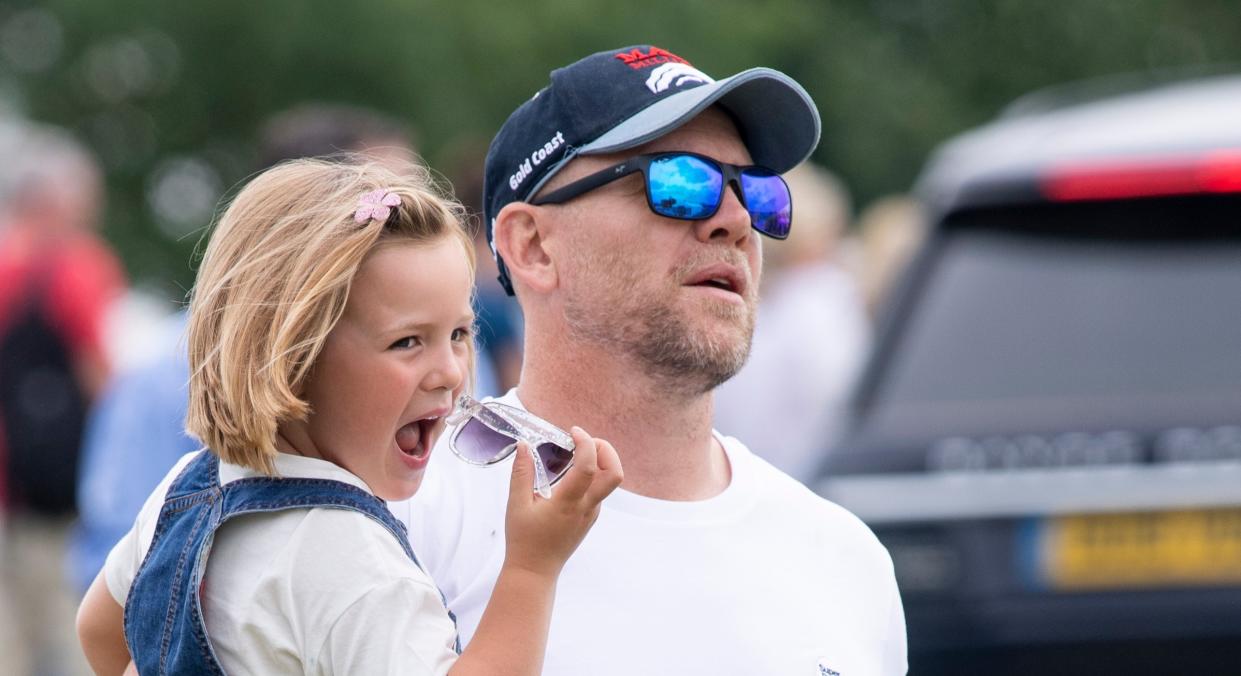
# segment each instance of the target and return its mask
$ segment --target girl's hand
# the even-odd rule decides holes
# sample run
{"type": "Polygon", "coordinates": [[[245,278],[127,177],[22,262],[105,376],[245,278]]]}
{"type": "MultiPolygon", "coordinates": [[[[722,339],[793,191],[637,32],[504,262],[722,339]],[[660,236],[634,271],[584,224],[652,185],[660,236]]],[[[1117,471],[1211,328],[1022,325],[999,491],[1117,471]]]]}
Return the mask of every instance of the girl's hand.
{"type": "Polygon", "coordinates": [[[623,477],[618,456],[609,442],[592,438],[577,426],[570,430],[575,446],[574,464],[557,485],[550,499],[539,497],[534,491],[535,470],[528,444],[519,443],[513,468],[506,518],[506,555],[498,580],[473,638],[453,667],[450,676],[491,676],[495,674],[541,674],[557,578],[564,564],[596,520],[601,501],[621,483],[623,477]]]}
{"type": "Polygon", "coordinates": [[[506,518],[506,551],[505,564],[555,579],[568,558],[576,549],[597,518],[601,501],[621,484],[623,474],[619,457],[609,442],[591,437],[576,425],[570,431],[575,443],[574,463],[563,478],[558,482],[550,499],[541,498],[534,491],[534,462],[528,445],[521,441],[516,451],[506,518]]]}

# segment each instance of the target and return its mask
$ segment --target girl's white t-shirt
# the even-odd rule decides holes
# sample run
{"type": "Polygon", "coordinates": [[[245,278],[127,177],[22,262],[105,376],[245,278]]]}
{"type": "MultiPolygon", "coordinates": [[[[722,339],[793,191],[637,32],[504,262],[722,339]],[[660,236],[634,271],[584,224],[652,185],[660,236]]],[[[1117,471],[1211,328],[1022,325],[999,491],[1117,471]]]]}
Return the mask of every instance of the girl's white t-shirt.
{"type": "MultiPolygon", "coordinates": [[[[312,508],[236,516],[218,529],[207,563],[202,601],[208,635],[224,670],[231,674],[446,674],[455,661],[455,629],[432,578],[411,561],[393,535],[370,517],[353,511],[330,508],[312,508]]],[[[167,489],[195,453],[183,456],[146,501],[131,531],[111,551],[103,570],[112,598],[124,605],[133,580],[149,548],[167,489]]],[[[280,453],[275,464],[279,476],[336,480],[370,491],[362,480],[332,462],[280,453]]],[[[262,475],[245,467],[220,462],[220,484],[262,475]]]]}

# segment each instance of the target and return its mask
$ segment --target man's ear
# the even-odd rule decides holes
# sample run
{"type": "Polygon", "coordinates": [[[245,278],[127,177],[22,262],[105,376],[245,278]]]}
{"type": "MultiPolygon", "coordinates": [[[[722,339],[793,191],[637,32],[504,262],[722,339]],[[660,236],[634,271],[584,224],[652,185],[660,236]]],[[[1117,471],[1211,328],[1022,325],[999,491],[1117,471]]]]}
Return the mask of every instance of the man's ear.
{"type": "Polygon", "coordinates": [[[511,279],[539,293],[546,293],[555,288],[558,282],[558,278],[554,262],[544,246],[544,234],[545,224],[540,223],[540,208],[523,202],[512,202],[501,209],[496,218],[493,228],[493,240],[497,251],[508,269],[511,279]]]}

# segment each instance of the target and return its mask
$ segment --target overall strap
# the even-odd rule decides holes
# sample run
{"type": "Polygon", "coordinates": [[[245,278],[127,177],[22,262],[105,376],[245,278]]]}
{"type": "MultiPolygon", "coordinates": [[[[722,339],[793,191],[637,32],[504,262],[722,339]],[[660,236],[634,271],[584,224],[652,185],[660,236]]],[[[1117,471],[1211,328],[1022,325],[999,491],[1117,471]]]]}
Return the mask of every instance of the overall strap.
{"type": "Polygon", "coordinates": [[[188,496],[205,491],[219,491],[219,461],[215,454],[204,449],[186,465],[170,485],[165,495],[165,502],[188,496]]]}
{"type": "Polygon", "coordinates": [[[125,638],[133,660],[141,674],[163,674],[183,673],[223,675],[223,670],[208,639],[201,616],[200,583],[206,556],[199,556],[207,550],[220,516],[220,491],[218,481],[218,459],[213,453],[202,451],[188,462],[169,487],[157,521],[150,546],[133,580],[124,607],[125,638]]]}

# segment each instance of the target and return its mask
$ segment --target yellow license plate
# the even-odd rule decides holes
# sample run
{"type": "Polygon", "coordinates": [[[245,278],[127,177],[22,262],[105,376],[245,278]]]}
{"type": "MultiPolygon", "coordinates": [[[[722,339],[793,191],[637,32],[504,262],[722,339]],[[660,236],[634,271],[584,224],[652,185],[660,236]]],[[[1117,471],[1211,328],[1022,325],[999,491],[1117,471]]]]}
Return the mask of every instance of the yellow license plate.
{"type": "Polygon", "coordinates": [[[1040,555],[1044,580],[1053,588],[1071,590],[1142,588],[1235,584],[1241,583],[1241,508],[1118,514],[1079,515],[1048,519],[1043,525],[1040,555]]]}

